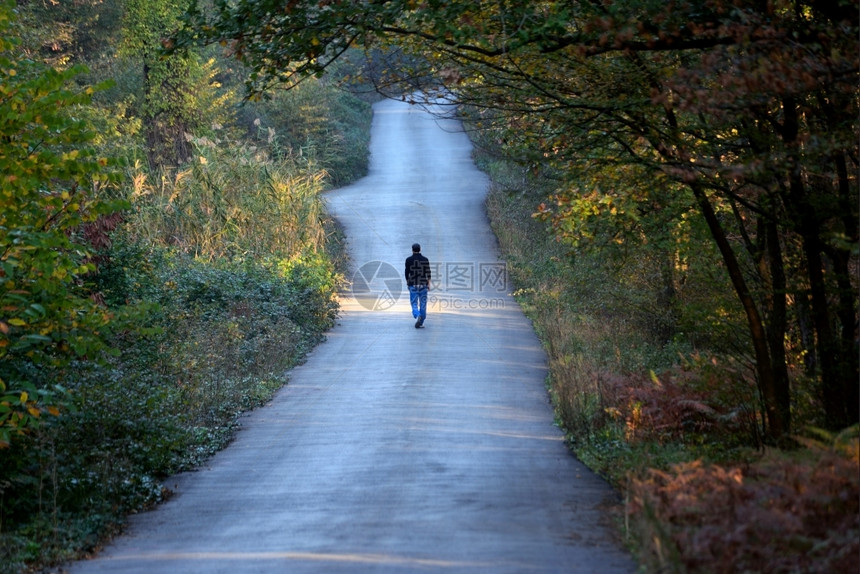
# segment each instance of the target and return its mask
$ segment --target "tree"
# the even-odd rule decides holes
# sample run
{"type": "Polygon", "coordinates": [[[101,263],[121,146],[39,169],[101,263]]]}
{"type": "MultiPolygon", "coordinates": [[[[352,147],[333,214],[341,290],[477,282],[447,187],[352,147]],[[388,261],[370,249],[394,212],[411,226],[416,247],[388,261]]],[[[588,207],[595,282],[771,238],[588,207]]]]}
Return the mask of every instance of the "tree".
{"type": "Polygon", "coordinates": [[[97,359],[108,350],[106,339],[114,314],[90,296],[85,277],[94,270],[90,250],[84,239],[84,224],[116,211],[122,204],[104,199],[98,191],[112,181],[111,161],[97,155],[88,145],[94,135],[85,122],[74,118],[74,109],[90,101],[94,88],[72,89],[71,80],[83,70],[77,66],[62,72],[19,56],[17,52],[13,1],[0,3],[0,193],[0,447],[8,446],[13,437],[37,425],[46,413],[58,414],[67,401],[57,376],[75,360],[86,357],[97,359]]]}
{"type": "Polygon", "coordinates": [[[179,18],[188,4],[182,0],[128,0],[124,6],[122,53],[141,63],[143,74],[143,100],[141,109],[145,132],[147,153],[150,167],[153,171],[166,167],[175,167],[188,159],[192,154],[191,146],[186,137],[186,133],[192,133],[195,121],[194,95],[192,85],[194,78],[200,74],[200,66],[194,51],[186,50],[165,57],[161,52],[161,40],[178,26],[179,18]]]}
{"type": "MultiPolygon", "coordinates": [[[[667,178],[664,203],[685,200],[673,190],[685,187],[693,207],[706,222],[746,316],[759,389],[765,405],[768,433],[776,441],[791,431],[791,399],[786,349],[792,334],[806,329],[803,309],[809,308],[813,334],[801,340],[815,360],[827,425],[836,429],[858,421],[857,282],[851,271],[858,257],[858,14],[851,2],[816,0],[670,2],[616,1],[469,2],[396,0],[387,2],[241,0],[237,2],[216,1],[204,10],[196,3],[189,15],[189,31],[175,40],[178,47],[193,41],[220,42],[253,69],[247,88],[253,93],[279,82],[295,83],[308,75],[321,73],[349,47],[396,48],[410,55],[403,67],[390,70],[382,90],[424,89],[429,98],[441,97],[482,111],[481,120],[505,131],[533,160],[567,173],[628,165],[667,178]]],[[[559,186],[563,196],[589,193],[559,186]]],[[[570,213],[547,213],[564,219],[570,213]]]]}

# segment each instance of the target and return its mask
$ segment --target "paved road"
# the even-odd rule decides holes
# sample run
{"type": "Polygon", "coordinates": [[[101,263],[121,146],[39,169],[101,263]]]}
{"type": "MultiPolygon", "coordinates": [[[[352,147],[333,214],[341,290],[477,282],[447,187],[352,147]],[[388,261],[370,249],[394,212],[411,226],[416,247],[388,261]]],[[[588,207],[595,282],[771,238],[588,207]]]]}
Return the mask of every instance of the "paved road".
{"type": "Polygon", "coordinates": [[[95,559],[70,565],[74,573],[289,572],[517,572],[634,572],[636,566],[613,539],[603,504],[613,496],[609,487],[567,452],[545,393],[545,358],[527,320],[513,301],[482,206],[488,182],[470,160],[470,143],[454,121],[439,121],[409,104],[387,101],[375,105],[370,174],[355,185],[327,195],[331,210],[345,226],[356,271],[355,294],[345,295],[342,320],[270,404],[246,417],[234,443],[213,458],[205,469],[174,478],[168,484],[177,494],[155,510],[134,517],[127,532],[95,559]],[[414,240],[421,243],[434,268],[436,283],[425,329],[414,329],[400,272],[414,240]]]}

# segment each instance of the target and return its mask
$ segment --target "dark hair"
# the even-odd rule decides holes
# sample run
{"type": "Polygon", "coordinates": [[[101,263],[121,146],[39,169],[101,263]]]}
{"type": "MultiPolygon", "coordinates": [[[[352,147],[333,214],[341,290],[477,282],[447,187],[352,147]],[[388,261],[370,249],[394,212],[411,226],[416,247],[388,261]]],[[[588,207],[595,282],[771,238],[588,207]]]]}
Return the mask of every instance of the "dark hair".
{"type": "Polygon", "coordinates": [[[412,246],[412,251],[415,252],[420,252],[421,249],[420,244],[416,243],[415,242],[412,246]]]}

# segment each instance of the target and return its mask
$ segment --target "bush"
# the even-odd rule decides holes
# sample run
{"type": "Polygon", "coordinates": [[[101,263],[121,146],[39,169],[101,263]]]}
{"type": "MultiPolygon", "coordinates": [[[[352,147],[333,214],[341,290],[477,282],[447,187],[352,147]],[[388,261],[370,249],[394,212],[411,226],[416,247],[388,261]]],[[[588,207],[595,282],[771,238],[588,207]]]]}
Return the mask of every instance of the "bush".
{"type": "Polygon", "coordinates": [[[63,382],[73,400],[72,408],[5,452],[0,477],[0,511],[5,529],[0,535],[4,563],[57,562],[94,546],[124,515],[161,499],[166,494],[160,482],[171,473],[194,467],[229,442],[238,414],[265,403],[286,381],[286,373],[321,339],[336,317],[334,273],[323,255],[280,265],[214,265],[157,248],[132,250],[116,241],[117,254],[103,269],[113,280],[104,284],[111,296],[151,301],[145,325],[121,333],[111,342],[121,352],[102,365],[77,361],[64,375],[63,382]]]}
{"type": "Polygon", "coordinates": [[[107,351],[106,340],[117,318],[95,302],[86,286],[86,277],[93,269],[91,251],[82,234],[84,227],[116,212],[122,204],[107,199],[102,191],[116,180],[113,160],[99,156],[92,144],[95,135],[86,123],[74,118],[73,109],[89,103],[94,88],[78,89],[70,84],[81,68],[61,72],[20,56],[14,36],[13,3],[0,3],[0,86],[4,95],[0,100],[0,237],[0,306],[4,310],[0,323],[0,450],[38,425],[44,415],[57,414],[66,406],[66,394],[57,385],[57,373],[77,357],[98,356],[107,351]]]}
{"type": "Polygon", "coordinates": [[[851,572],[855,569],[860,546],[860,489],[857,478],[860,468],[856,457],[847,458],[832,451],[805,451],[789,456],[772,454],[747,467],[707,465],[698,461],[676,466],[668,471],[649,470],[645,477],[632,483],[628,510],[641,555],[649,566],[659,572],[705,572],[717,574],[742,572],[809,573],[851,572]]]}

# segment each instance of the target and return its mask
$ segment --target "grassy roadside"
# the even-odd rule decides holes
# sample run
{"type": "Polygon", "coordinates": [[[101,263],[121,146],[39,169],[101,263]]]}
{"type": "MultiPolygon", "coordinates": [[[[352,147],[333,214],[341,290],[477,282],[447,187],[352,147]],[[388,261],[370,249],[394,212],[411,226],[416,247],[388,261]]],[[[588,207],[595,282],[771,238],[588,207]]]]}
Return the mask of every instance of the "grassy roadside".
{"type": "Polygon", "coordinates": [[[108,311],[125,315],[122,325],[110,338],[111,353],[98,363],[83,357],[64,370],[49,374],[68,391],[68,407],[58,416],[46,417],[34,431],[20,437],[0,453],[0,573],[37,572],[93,552],[121,528],[125,518],[170,496],[162,481],[173,473],[194,468],[231,441],[240,414],[264,404],[288,381],[289,372],[323,338],[338,316],[337,296],[344,264],[343,236],[326,212],[320,194],[332,185],[361,177],[365,173],[371,112],[368,104],[318,84],[306,89],[332,103],[332,116],[320,122],[317,109],[287,106],[288,96],[281,96],[265,108],[243,110],[261,119],[249,131],[263,135],[249,138],[241,128],[193,139],[194,159],[169,174],[151,174],[138,164],[130,164],[120,192],[131,208],[96,231],[100,247],[97,274],[91,274],[87,287],[108,311]],[[311,123],[317,130],[297,135],[284,129],[311,123]]]}
{"type": "MultiPolygon", "coordinates": [[[[622,258],[576,249],[556,241],[544,224],[531,216],[550,189],[548,183],[521,168],[479,151],[476,160],[493,180],[486,207],[521,304],[545,348],[549,363],[548,388],[573,453],[618,489],[625,502],[619,529],[645,571],[667,573],[708,572],[852,572],[860,549],[860,496],[857,427],[836,435],[815,429],[798,438],[804,447],[788,452],[759,446],[756,390],[746,368],[724,351],[720,336],[677,337],[661,343],[647,304],[660,296],[648,279],[648,253],[632,247],[622,258]]],[[[688,302],[689,314],[704,312],[705,297],[688,302]]],[[[709,285],[689,286],[692,294],[707,292],[709,285]]]]}

